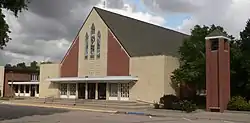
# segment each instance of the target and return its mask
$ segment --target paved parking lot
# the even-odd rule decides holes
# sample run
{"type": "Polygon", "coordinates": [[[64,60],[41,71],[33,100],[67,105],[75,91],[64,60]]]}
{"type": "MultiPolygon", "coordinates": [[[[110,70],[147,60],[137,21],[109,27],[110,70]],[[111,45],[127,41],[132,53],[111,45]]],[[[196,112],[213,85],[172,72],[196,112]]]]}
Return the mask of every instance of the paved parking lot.
{"type": "Polygon", "coordinates": [[[102,113],[93,112],[75,111],[61,109],[45,108],[33,107],[25,106],[3,105],[1,103],[0,108],[0,123],[70,123],[123,123],[202,123],[235,123],[237,122],[224,121],[206,120],[188,119],[184,118],[158,117],[139,116],[133,115],[122,115],[118,114],[102,113]]]}

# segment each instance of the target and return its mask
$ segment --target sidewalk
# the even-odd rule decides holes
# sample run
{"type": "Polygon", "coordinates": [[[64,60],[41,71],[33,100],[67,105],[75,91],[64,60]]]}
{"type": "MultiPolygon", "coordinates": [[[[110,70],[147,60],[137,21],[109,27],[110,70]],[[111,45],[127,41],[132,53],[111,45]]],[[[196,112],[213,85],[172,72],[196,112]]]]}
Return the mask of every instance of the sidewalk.
{"type": "Polygon", "coordinates": [[[250,123],[250,113],[242,112],[233,113],[235,112],[216,113],[212,112],[207,112],[200,110],[196,111],[192,113],[187,113],[179,111],[166,110],[160,109],[144,109],[146,110],[140,109],[120,109],[102,108],[92,107],[67,105],[50,104],[36,103],[37,104],[31,103],[21,103],[13,101],[14,102],[8,101],[0,101],[4,104],[18,105],[27,106],[46,107],[51,108],[62,108],[72,110],[80,110],[85,111],[100,112],[107,113],[122,114],[141,115],[147,116],[158,117],[171,117],[192,119],[200,119],[219,120],[225,120],[229,121],[236,122],[250,123]]]}

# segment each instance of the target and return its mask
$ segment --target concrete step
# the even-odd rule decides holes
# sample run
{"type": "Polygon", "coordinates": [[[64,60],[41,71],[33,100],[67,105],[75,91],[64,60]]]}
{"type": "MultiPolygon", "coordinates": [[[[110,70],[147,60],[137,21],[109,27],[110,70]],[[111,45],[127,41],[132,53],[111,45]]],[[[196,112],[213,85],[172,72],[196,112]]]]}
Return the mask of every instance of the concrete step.
{"type": "Polygon", "coordinates": [[[103,102],[97,102],[99,101],[94,102],[90,102],[86,101],[87,102],[81,101],[76,101],[76,103],[84,104],[95,105],[120,105],[127,106],[142,105],[149,105],[144,103],[130,102],[130,103],[125,101],[115,102],[108,102],[110,101],[105,102],[101,101],[103,102]]]}
{"type": "MultiPolygon", "coordinates": [[[[74,105],[81,106],[92,107],[109,108],[118,108],[135,109],[145,109],[152,108],[152,106],[146,103],[131,101],[117,101],[99,100],[84,100],[66,99],[51,99],[53,100],[48,100],[47,99],[46,104],[50,104],[67,105],[74,105]]],[[[41,99],[41,98],[39,99],[29,99],[19,100],[15,100],[16,102],[29,103],[44,103],[45,99],[41,99]]]]}
{"type": "Polygon", "coordinates": [[[63,103],[61,102],[48,102],[45,104],[51,104],[64,105],[68,105],[73,106],[73,105],[86,107],[89,108],[98,108],[96,107],[101,108],[112,108],[117,109],[115,108],[124,109],[149,109],[153,107],[149,105],[132,105],[134,106],[130,105],[132,106],[118,105],[111,105],[95,104],[88,104],[76,103],[76,104],[72,102],[63,103]]]}

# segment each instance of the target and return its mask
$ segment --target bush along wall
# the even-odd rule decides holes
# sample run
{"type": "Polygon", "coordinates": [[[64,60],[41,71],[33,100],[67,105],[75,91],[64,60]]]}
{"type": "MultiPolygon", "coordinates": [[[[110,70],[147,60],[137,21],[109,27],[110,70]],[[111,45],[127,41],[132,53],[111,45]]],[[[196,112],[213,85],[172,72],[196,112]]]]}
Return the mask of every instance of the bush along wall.
{"type": "Polygon", "coordinates": [[[228,108],[228,110],[243,111],[250,111],[250,102],[249,102],[244,98],[240,96],[236,96],[232,97],[228,104],[227,110],[228,108]]]}
{"type": "Polygon", "coordinates": [[[160,105],[162,106],[160,107],[158,107],[158,105],[155,104],[155,108],[160,108],[174,110],[179,110],[187,112],[187,113],[195,111],[197,108],[196,104],[192,103],[192,101],[184,100],[179,99],[177,96],[173,95],[164,95],[164,96],[160,98],[159,106],[160,105]]]}

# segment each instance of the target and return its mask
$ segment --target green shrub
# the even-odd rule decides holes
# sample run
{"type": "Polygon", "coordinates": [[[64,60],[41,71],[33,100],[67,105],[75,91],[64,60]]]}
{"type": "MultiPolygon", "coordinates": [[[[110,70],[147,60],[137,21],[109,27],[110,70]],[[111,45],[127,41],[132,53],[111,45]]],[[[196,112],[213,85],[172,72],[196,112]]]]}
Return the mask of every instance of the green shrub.
{"type": "Polygon", "coordinates": [[[195,111],[197,108],[196,104],[192,103],[192,102],[187,100],[183,100],[182,103],[181,108],[182,106],[182,111],[186,111],[188,113],[195,111]]]}
{"type": "Polygon", "coordinates": [[[228,110],[232,110],[243,111],[250,111],[250,103],[245,100],[246,99],[240,96],[234,96],[234,98],[233,96],[229,102],[227,108],[228,106],[228,110]]]}
{"type": "Polygon", "coordinates": [[[179,102],[179,98],[177,96],[173,95],[164,95],[164,96],[160,98],[160,104],[163,104],[163,108],[166,109],[173,109],[173,103],[175,103],[179,102]]]}
{"type": "Polygon", "coordinates": [[[164,96],[160,98],[160,104],[162,104],[164,109],[179,110],[188,112],[188,113],[196,110],[197,108],[197,106],[190,101],[186,100],[181,100],[177,97],[173,95],[164,95],[164,96]]]}

